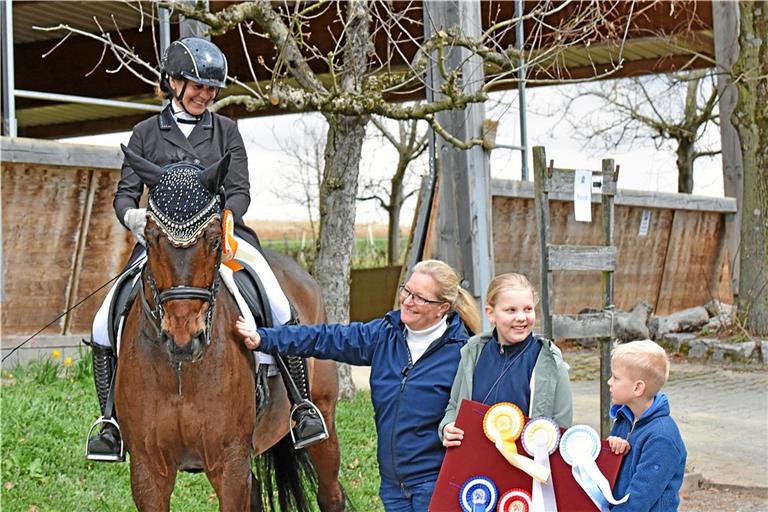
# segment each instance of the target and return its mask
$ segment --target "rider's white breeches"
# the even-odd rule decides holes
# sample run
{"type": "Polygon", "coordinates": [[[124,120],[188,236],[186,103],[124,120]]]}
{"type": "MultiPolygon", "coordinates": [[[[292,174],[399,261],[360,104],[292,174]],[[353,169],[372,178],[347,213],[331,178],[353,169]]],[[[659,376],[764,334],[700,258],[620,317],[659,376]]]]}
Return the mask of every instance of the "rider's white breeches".
{"type": "MultiPolygon", "coordinates": [[[[259,277],[267,294],[270,305],[274,325],[281,325],[287,323],[291,317],[289,302],[262,253],[241,238],[236,236],[238,246],[236,257],[251,266],[259,277]]],[[[115,289],[114,284],[95,316],[92,329],[92,338],[94,343],[106,347],[110,346],[108,331],[108,320],[109,308],[115,289]]],[[[145,259],[144,254],[137,260],[137,264],[145,259]]]]}

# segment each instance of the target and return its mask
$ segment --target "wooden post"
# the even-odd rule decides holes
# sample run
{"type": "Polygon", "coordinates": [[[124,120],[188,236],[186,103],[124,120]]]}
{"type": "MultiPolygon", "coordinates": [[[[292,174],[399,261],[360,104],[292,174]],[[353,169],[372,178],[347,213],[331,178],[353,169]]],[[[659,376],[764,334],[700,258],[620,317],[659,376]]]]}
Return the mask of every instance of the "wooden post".
{"type": "Polygon", "coordinates": [[[539,285],[540,306],[542,318],[541,324],[543,337],[554,340],[552,312],[549,307],[552,302],[552,275],[549,271],[547,244],[548,237],[544,230],[549,230],[550,220],[549,215],[548,194],[544,186],[547,178],[547,169],[545,148],[541,146],[534,146],[533,151],[534,183],[534,200],[537,226],[539,226],[538,235],[539,261],[540,274],[539,285]]]}
{"type": "MultiPolygon", "coordinates": [[[[607,382],[611,375],[610,361],[613,338],[614,325],[612,317],[611,337],[599,339],[600,355],[600,417],[601,437],[605,439],[610,433],[611,427],[610,414],[610,394],[607,382]]],[[[603,182],[601,201],[604,245],[609,247],[614,245],[613,233],[614,229],[614,211],[613,204],[615,187],[608,187],[606,184],[616,182],[618,177],[614,177],[614,160],[605,158],[602,162],[602,174],[603,182]]],[[[603,309],[613,315],[615,314],[614,301],[614,270],[601,272],[603,296],[603,309]]]]}
{"type": "MultiPolygon", "coordinates": [[[[459,150],[445,140],[435,137],[430,154],[440,162],[439,169],[437,232],[430,254],[452,265],[463,277],[462,285],[482,304],[482,297],[494,273],[494,264],[490,228],[490,167],[486,152],[479,146],[466,150],[459,150]]],[[[478,1],[452,1],[424,2],[425,38],[441,30],[457,27],[464,36],[477,37],[481,31],[480,6],[478,1]]],[[[481,139],[484,116],[484,105],[472,104],[461,110],[452,110],[436,114],[437,121],[451,134],[461,140],[481,139]]],[[[445,52],[445,66],[449,71],[461,67],[463,87],[467,92],[475,92],[485,84],[482,59],[462,48],[454,47],[445,52]]],[[[429,76],[427,87],[435,99],[441,99],[442,78],[439,72],[433,69],[429,76]]],[[[487,329],[487,320],[483,320],[487,329]]]]}
{"type": "Polygon", "coordinates": [[[717,86],[720,97],[718,106],[720,123],[723,173],[724,181],[724,196],[735,197],[737,202],[737,212],[725,216],[725,232],[726,242],[723,248],[728,252],[720,252],[715,266],[719,269],[726,254],[730,257],[731,277],[731,285],[735,299],[739,292],[740,261],[738,255],[740,241],[741,207],[743,203],[743,167],[739,136],[731,121],[731,117],[738,98],[738,92],[732,81],[731,70],[739,55],[739,3],[728,1],[712,1],[716,68],[718,75],[717,86]]]}

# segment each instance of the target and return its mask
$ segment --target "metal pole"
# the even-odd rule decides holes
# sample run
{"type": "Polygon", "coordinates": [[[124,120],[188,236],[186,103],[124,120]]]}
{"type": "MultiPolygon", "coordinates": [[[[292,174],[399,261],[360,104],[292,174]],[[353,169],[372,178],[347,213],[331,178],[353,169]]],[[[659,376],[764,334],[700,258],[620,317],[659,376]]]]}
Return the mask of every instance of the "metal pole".
{"type": "MultiPolygon", "coordinates": [[[[205,35],[209,27],[207,24],[180,16],[179,30],[180,34],[179,33],[180,38],[190,36],[194,36],[204,38],[210,40],[210,36],[205,35]]],[[[192,7],[196,7],[199,2],[196,0],[183,0],[182,2],[192,7]]],[[[209,4],[208,0],[203,1],[203,9],[208,12],[209,9],[209,4]]]]}
{"type": "Polygon", "coordinates": [[[520,121],[520,126],[521,164],[521,180],[526,181],[529,179],[528,159],[526,93],[525,89],[526,73],[525,60],[523,55],[524,39],[523,14],[523,0],[515,0],[515,10],[518,21],[516,28],[516,47],[519,57],[518,82],[519,101],[520,107],[519,113],[520,121]]]}
{"type": "MultiPolygon", "coordinates": [[[[158,14],[159,16],[159,37],[160,51],[159,53],[161,57],[165,54],[166,49],[170,46],[171,41],[170,32],[170,13],[168,9],[164,8],[159,8],[158,14]]],[[[163,99],[162,103],[163,109],[168,105],[169,101],[168,99],[163,99]]]]}
{"type": "Polygon", "coordinates": [[[159,33],[160,55],[162,56],[167,48],[170,46],[171,39],[170,32],[170,14],[167,8],[159,8],[159,33]]]}
{"type": "Polygon", "coordinates": [[[13,38],[13,31],[12,0],[4,0],[3,4],[1,25],[3,34],[2,57],[3,100],[3,134],[12,137],[17,137],[17,126],[14,91],[15,87],[14,51],[13,38]]]}
{"type": "Polygon", "coordinates": [[[52,101],[58,101],[72,103],[97,105],[157,112],[163,109],[157,105],[140,103],[79,96],[17,89],[14,96],[34,99],[52,101]]]}

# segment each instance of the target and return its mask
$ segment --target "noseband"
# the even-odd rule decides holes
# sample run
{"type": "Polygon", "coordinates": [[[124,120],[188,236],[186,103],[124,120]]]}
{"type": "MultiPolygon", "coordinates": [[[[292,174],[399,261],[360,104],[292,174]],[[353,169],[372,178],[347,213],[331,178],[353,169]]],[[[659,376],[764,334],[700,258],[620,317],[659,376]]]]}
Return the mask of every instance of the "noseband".
{"type": "MultiPolygon", "coordinates": [[[[156,223],[167,239],[174,247],[185,248],[195,244],[208,226],[215,221],[222,221],[223,202],[221,194],[208,194],[195,188],[195,183],[192,179],[197,170],[189,167],[179,167],[170,170],[177,171],[174,176],[161,182],[159,190],[151,190],[147,212],[148,217],[156,223]],[[196,211],[189,213],[190,206],[204,205],[196,211]],[[191,190],[182,189],[191,185],[191,190]],[[202,202],[207,199],[207,203],[202,202]]],[[[151,291],[153,307],[149,305],[143,285],[141,288],[141,301],[144,312],[159,338],[162,332],[162,322],[164,315],[164,303],[174,300],[201,300],[208,303],[205,325],[205,345],[211,344],[211,327],[215,306],[215,300],[220,281],[219,269],[222,257],[222,245],[220,240],[216,247],[216,262],[214,278],[210,286],[205,288],[181,284],[159,291],[149,261],[149,245],[147,245],[147,263],[142,271],[151,291]]]]}

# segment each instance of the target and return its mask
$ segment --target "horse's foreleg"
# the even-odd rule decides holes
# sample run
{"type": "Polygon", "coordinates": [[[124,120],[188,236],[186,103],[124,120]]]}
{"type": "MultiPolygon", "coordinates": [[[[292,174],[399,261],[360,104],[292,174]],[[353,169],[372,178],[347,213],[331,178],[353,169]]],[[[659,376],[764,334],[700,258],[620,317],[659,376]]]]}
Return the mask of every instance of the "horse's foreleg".
{"type": "Polygon", "coordinates": [[[307,449],[318,476],[318,491],[317,500],[322,512],[339,512],[345,510],[345,497],[338,478],[340,466],[340,451],[335,422],[335,413],[337,397],[336,365],[327,365],[326,361],[316,361],[313,377],[312,397],[314,402],[322,412],[329,432],[329,438],[322,442],[309,447],[307,449]],[[321,368],[324,363],[329,368],[321,368]]]}
{"type": "Polygon", "coordinates": [[[238,450],[242,453],[227,455],[224,460],[215,465],[213,469],[205,469],[206,474],[218,497],[220,512],[243,512],[251,510],[251,499],[252,475],[248,450],[238,450]]]}
{"type": "Polygon", "coordinates": [[[150,464],[148,459],[137,454],[131,453],[130,461],[131,471],[131,486],[133,498],[138,510],[142,512],[166,512],[170,510],[170,499],[176,479],[176,471],[169,469],[164,476],[157,469],[157,465],[150,464]]]}

